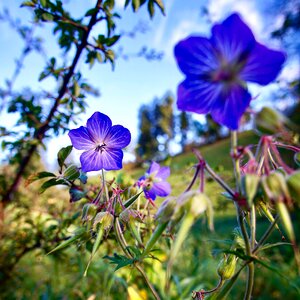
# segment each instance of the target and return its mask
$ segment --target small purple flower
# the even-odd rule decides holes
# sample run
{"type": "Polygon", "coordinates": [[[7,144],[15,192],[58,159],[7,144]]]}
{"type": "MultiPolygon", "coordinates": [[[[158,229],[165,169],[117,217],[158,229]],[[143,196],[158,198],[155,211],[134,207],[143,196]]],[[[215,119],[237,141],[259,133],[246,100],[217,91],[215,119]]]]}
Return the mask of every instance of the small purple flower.
{"type": "Polygon", "coordinates": [[[193,112],[201,114],[211,113],[214,120],[219,123],[224,125],[233,130],[237,129],[240,118],[248,107],[251,100],[251,96],[247,89],[246,82],[249,81],[262,85],[266,85],[273,81],[279,73],[285,60],[285,55],[283,52],[272,50],[262,45],[256,41],[253,34],[248,26],[243,22],[238,14],[232,14],[223,23],[213,26],[211,38],[207,38],[198,36],[192,36],[179,42],[175,47],[175,56],[180,69],[186,75],[186,79],[179,85],[177,105],[180,110],[193,112]]]}
{"type": "Polygon", "coordinates": [[[139,186],[143,188],[145,196],[148,200],[152,200],[152,201],[156,199],[156,196],[165,197],[169,195],[171,191],[171,187],[170,185],[166,180],[170,175],[170,168],[168,167],[160,167],[159,163],[153,162],[152,163],[149,169],[144,176],[141,177],[138,182],[139,186]]]}
{"type": "Polygon", "coordinates": [[[130,143],[131,135],[129,130],[120,125],[116,125],[112,126],[112,123],[109,117],[99,112],[96,112],[88,119],[86,127],[82,126],[76,129],[70,130],[69,136],[74,147],[79,150],[85,150],[80,157],[83,172],[96,171],[103,169],[106,170],[117,170],[122,168],[123,151],[121,149],[125,147],[130,143]]]}

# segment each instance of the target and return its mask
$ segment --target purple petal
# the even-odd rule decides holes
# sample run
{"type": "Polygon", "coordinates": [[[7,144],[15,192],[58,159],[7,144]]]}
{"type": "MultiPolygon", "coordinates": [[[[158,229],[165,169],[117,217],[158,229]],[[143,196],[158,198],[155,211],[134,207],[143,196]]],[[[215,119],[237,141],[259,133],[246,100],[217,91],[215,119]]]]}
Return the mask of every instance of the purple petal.
{"type": "Polygon", "coordinates": [[[161,167],[157,173],[156,172],[156,177],[161,179],[164,180],[170,176],[170,168],[168,167],[161,167]]]}
{"type": "Polygon", "coordinates": [[[117,170],[122,168],[122,164],[123,154],[122,150],[116,149],[112,149],[106,148],[105,150],[101,152],[102,151],[90,150],[85,152],[80,156],[80,160],[82,168],[82,171],[87,172],[93,171],[97,171],[103,169],[108,171],[109,170],[117,170]]]}
{"type": "Polygon", "coordinates": [[[103,166],[103,168],[108,171],[111,170],[118,170],[122,168],[123,153],[122,150],[118,149],[110,148],[106,148],[106,152],[105,150],[102,154],[103,166]]]}
{"type": "Polygon", "coordinates": [[[179,42],[175,47],[174,51],[177,62],[181,71],[187,75],[201,75],[209,73],[213,70],[217,69],[219,65],[219,61],[216,56],[216,52],[210,40],[206,38],[200,37],[191,37],[179,42]]]}
{"type": "Polygon", "coordinates": [[[177,105],[180,110],[193,112],[201,114],[209,113],[214,102],[219,97],[222,90],[222,85],[208,81],[204,81],[196,78],[190,79],[189,78],[184,81],[178,86],[177,99],[177,105]]]}
{"type": "Polygon", "coordinates": [[[96,112],[88,119],[87,124],[87,128],[92,138],[95,142],[96,143],[103,143],[104,140],[110,130],[112,126],[112,123],[109,117],[99,112],[96,112]]]}
{"type": "Polygon", "coordinates": [[[240,78],[245,81],[249,81],[257,83],[262,85],[266,85],[275,79],[281,70],[284,62],[286,58],[285,54],[283,52],[270,49],[258,43],[257,42],[255,48],[251,52],[247,60],[247,62],[240,74],[240,78]]]}
{"type": "Polygon", "coordinates": [[[144,193],[147,199],[151,199],[154,200],[156,199],[156,195],[154,191],[153,190],[153,189],[149,190],[144,190],[144,193]]]}
{"type": "Polygon", "coordinates": [[[113,126],[112,126],[105,139],[105,144],[109,147],[117,149],[121,149],[125,147],[130,143],[131,139],[131,135],[129,130],[120,125],[115,125],[113,126]]]}
{"type": "Polygon", "coordinates": [[[254,48],[256,42],[252,32],[248,26],[243,22],[238,14],[233,14],[230,16],[220,24],[213,26],[212,31],[212,42],[218,50],[221,57],[226,62],[239,62],[245,59],[250,51],[254,48]]]}
{"type": "Polygon", "coordinates": [[[88,150],[94,147],[95,147],[95,145],[86,127],[81,126],[80,128],[70,130],[68,134],[74,147],[75,148],[79,150],[88,150]]]}
{"type": "Polygon", "coordinates": [[[155,173],[155,174],[159,171],[160,167],[160,165],[158,163],[154,162],[152,162],[150,166],[148,171],[146,172],[149,174],[155,173]]]}
{"type": "Polygon", "coordinates": [[[156,195],[161,197],[165,197],[169,195],[171,191],[171,187],[169,183],[165,181],[161,182],[155,182],[153,185],[152,189],[151,189],[156,195]]]}
{"type": "Polygon", "coordinates": [[[224,91],[220,98],[215,102],[212,108],[211,113],[213,118],[216,122],[226,126],[230,129],[234,130],[238,128],[240,119],[243,114],[249,105],[251,100],[251,96],[246,89],[241,86],[236,84],[237,85],[232,85],[228,87],[226,91],[224,91]]]}

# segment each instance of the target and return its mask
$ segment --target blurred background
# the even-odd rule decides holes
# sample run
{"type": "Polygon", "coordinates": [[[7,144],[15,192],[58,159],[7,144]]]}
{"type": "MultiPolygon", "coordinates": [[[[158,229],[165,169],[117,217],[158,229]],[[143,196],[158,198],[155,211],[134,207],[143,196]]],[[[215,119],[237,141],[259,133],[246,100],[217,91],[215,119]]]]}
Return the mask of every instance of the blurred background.
{"type": "MultiPolygon", "coordinates": [[[[67,45],[72,33],[68,27],[62,28],[45,15],[38,22],[30,6],[21,7],[26,1],[0,1],[0,102],[0,140],[2,147],[0,155],[1,228],[0,233],[0,299],[150,299],[141,280],[132,268],[116,271],[101,257],[114,252],[114,241],[109,239],[91,267],[88,278],[82,276],[88,257],[83,244],[49,256],[45,254],[70,235],[75,225],[80,223],[80,210],[85,200],[70,204],[68,190],[53,187],[40,195],[38,182],[28,186],[25,179],[36,172],[47,170],[58,173],[57,151],[71,144],[66,131],[85,124],[95,110],[107,114],[114,124],[121,124],[132,132],[132,142],[125,151],[124,170],[117,175],[112,174],[123,187],[134,183],[146,170],[148,161],[155,160],[171,167],[172,195],[177,195],[183,191],[192,178],[191,168],[196,161],[190,149],[199,147],[204,157],[230,184],[233,180],[227,129],[215,123],[210,116],[194,115],[178,111],[176,107],[176,87],[185,78],[176,65],[173,50],[177,42],[190,35],[210,36],[211,24],[221,21],[233,12],[238,12],[253,31],[257,40],[273,48],[285,50],[288,58],[280,76],[268,87],[248,85],[254,98],[250,108],[258,112],[264,105],[275,108],[299,126],[300,1],[296,0],[237,1],[231,0],[186,1],[166,0],[164,16],[157,5],[152,19],[146,5],[142,5],[136,13],[132,3],[125,9],[125,0],[113,0],[114,26],[99,22],[93,29],[93,36],[106,35],[108,26],[120,40],[106,44],[102,59],[89,50],[79,60],[69,86],[70,95],[60,99],[64,106],[54,114],[54,118],[40,140],[38,130],[51,108],[63,83],[63,77],[76,54],[76,43],[67,45]],[[47,70],[57,70],[57,75],[48,76],[47,70]],[[76,106],[71,104],[72,97],[78,98],[76,106]],[[31,150],[30,159],[24,166],[24,161],[31,150]],[[114,52],[113,60],[109,58],[109,50],[114,52]]],[[[174,299],[190,299],[191,290],[214,287],[218,279],[216,272],[218,249],[225,245],[229,234],[236,225],[234,212],[216,184],[209,180],[206,188],[215,208],[215,230],[212,234],[201,219],[194,227],[174,268],[177,284],[174,299]]],[[[298,291],[294,286],[300,283],[296,273],[290,268],[293,264],[293,251],[286,246],[267,252],[266,261],[272,260],[281,267],[279,276],[273,269],[258,268],[253,299],[297,299],[298,291]]],[[[83,17],[96,4],[95,0],[65,0],[61,3],[73,20],[87,21],[83,17]]],[[[240,140],[241,145],[257,143],[259,138],[250,109],[242,120],[240,140]]],[[[161,262],[152,260],[146,267],[149,277],[159,289],[164,277],[161,262]]],[[[98,173],[90,173],[89,185],[97,187],[98,173]]],[[[242,299],[243,287],[234,291],[231,299],[242,299]]],[[[68,159],[78,164],[80,152],[75,150],[68,159]]],[[[258,231],[263,232],[269,223],[261,218],[258,231]]],[[[283,154],[292,166],[293,158],[288,152],[283,154]]],[[[286,136],[294,142],[299,135],[292,133],[286,136]]],[[[169,249],[168,242],[162,242],[161,249],[169,249]]],[[[273,240],[280,239],[280,233],[274,232],[273,240]]],[[[163,250],[158,259],[165,261],[163,250]]],[[[299,212],[295,212],[295,219],[299,220],[299,212]]],[[[239,287],[245,278],[241,277],[239,287]]]]}

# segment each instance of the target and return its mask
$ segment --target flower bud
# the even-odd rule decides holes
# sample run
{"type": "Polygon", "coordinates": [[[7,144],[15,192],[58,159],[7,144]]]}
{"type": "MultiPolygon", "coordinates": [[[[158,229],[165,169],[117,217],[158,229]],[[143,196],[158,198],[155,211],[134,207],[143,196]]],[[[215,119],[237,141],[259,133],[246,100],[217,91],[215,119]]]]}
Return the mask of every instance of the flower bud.
{"type": "Polygon", "coordinates": [[[276,111],[268,107],[264,107],[260,112],[256,114],[255,119],[255,126],[258,131],[263,134],[274,134],[279,132],[277,131],[281,131],[284,126],[284,122],[285,118],[283,115],[276,111]]]}
{"type": "Polygon", "coordinates": [[[113,223],[114,218],[113,215],[108,212],[99,212],[95,217],[93,225],[93,229],[96,231],[98,231],[99,227],[102,226],[105,231],[108,232],[110,229],[113,223]]]}
{"type": "Polygon", "coordinates": [[[289,176],[287,180],[287,184],[292,197],[297,204],[300,205],[300,171],[297,171],[289,176]]]}
{"type": "Polygon", "coordinates": [[[241,182],[243,195],[246,197],[247,201],[249,207],[251,207],[254,199],[257,192],[258,186],[260,181],[260,177],[258,175],[254,174],[246,174],[242,177],[241,182]]]}
{"type": "Polygon", "coordinates": [[[176,208],[177,203],[176,198],[172,197],[170,197],[163,201],[163,202],[158,209],[158,210],[155,217],[158,221],[164,223],[170,220],[173,215],[176,208]]]}
{"type": "Polygon", "coordinates": [[[138,214],[135,210],[130,209],[127,209],[123,210],[121,214],[119,216],[120,219],[123,223],[127,223],[133,221],[131,220],[135,220],[139,221],[140,219],[140,218],[138,214]]]}
{"type": "Polygon", "coordinates": [[[286,201],[288,204],[290,201],[290,196],[285,179],[284,175],[282,173],[278,172],[274,172],[262,178],[262,183],[263,189],[269,199],[269,200],[278,202],[281,201],[286,201]]]}
{"type": "Polygon", "coordinates": [[[97,207],[92,203],[88,203],[84,205],[82,211],[82,221],[85,222],[92,220],[95,216],[97,212],[97,207]]]}
{"type": "Polygon", "coordinates": [[[196,191],[190,191],[188,192],[183,194],[178,200],[179,204],[187,211],[188,211],[195,217],[197,217],[207,209],[208,204],[210,201],[208,197],[203,193],[196,191]]]}
{"type": "Polygon", "coordinates": [[[68,180],[71,181],[73,181],[80,177],[80,172],[78,168],[74,165],[70,165],[64,172],[63,176],[68,180]]]}
{"type": "Polygon", "coordinates": [[[296,153],[295,152],[294,159],[294,160],[298,167],[299,166],[300,168],[300,151],[296,153]]]}
{"type": "Polygon", "coordinates": [[[227,280],[233,277],[235,271],[237,259],[235,255],[229,254],[228,256],[224,256],[224,257],[220,262],[217,270],[219,277],[220,275],[221,280],[227,280]]]}

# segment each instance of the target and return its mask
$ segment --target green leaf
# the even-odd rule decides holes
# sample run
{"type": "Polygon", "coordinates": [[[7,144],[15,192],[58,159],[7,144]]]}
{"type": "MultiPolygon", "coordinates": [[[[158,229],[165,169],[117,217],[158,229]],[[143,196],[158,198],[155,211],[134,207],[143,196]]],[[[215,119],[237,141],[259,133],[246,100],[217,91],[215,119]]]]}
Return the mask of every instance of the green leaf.
{"type": "Polygon", "coordinates": [[[63,177],[70,181],[73,181],[79,178],[80,176],[80,172],[76,165],[70,165],[64,172],[63,176],[65,176],[63,177]]]}
{"type": "Polygon", "coordinates": [[[54,18],[52,14],[48,13],[43,13],[41,17],[42,20],[51,22],[52,20],[53,22],[54,18]]]}
{"type": "Polygon", "coordinates": [[[44,182],[40,188],[39,193],[42,193],[49,188],[53,186],[60,185],[67,185],[66,181],[63,179],[62,179],[53,178],[49,180],[45,182],[44,182]]]}
{"type": "Polygon", "coordinates": [[[47,5],[47,0],[40,0],[40,2],[41,6],[45,8],[47,5]]]}
{"type": "Polygon", "coordinates": [[[50,172],[43,171],[43,172],[36,173],[29,176],[26,181],[25,184],[26,187],[33,182],[37,180],[38,180],[49,177],[56,177],[56,175],[50,172]]]}
{"type": "Polygon", "coordinates": [[[103,226],[100,226],[98,232],[97,231],[97,236],[94,244],[93,245],[92,252],[89,259],[87,266],[84,273],[84,276],[88,275],[87,274],[88,269],[94,257],[94,256],[99,248],[103,236],[104,230],[103,226]]]}
{"type": "Polygon", "coordinates": [[[69,191],[70,197],[70,202],[76,202],[80,200],[85,197],[86,193],[86,191],[82,190],[77,187],[71,187],[69,191]]]}
{"type": "Polygon", "coordinates": [[[160,9],[163,15],[165,15],[165,10],[164,5],[162,0],[154,0],[154,1],[160,9]]]}
{"type": "Polygon", "coordinates": [[[106,44],[107,46],[111,46],[115,44],[120,38],[120,35],[116,35],[110,38],[107,38],[106,40],[106,44]]]}
{"type": "Polygon", "coordinates": [[[130,1],[131,0],[126,0],[124,6],[125,8],[129,5],[130,1]]]}
{"type": "Polygon", "coordinates": [[[70,154],[72,150],[73,146],[70,145],[70,146],[65,147],[60,149],[57,155],[57,156],[58,163],[60,167],[61,169],[64,165],[64,163],[66,159],[70,154]]]}
{"type": "Polygon", "coordinates": [[[75,236],[70,237],[69,239],[64,241],[48,253],[46,254],[48,255],[56,251],[61,250],[69,246],[75,242],[75,241],[79,239],[86,233],[86,229],[84,228],[78,228],[74,235],[75,236]]]}
{"type": "Polygon", "coordinates": [[[154,3],[153,0],[149,0],[148,5],[148,11],[150,15],[150,16],[152,19],[155,13],[154,3]]]}
{"type": "Polygon", "coordinates": [[[140,0],[132,0],[132,7],[135,13],[136,12],[137,12],[140,6],[141,5],[140,0]]]}
{"type": "Polygon", "coordinates": [[[25,1],[21,3],[20,7],[35,7],[35,3],[32,1],[25,1]]]}
{"type": "Polygon", "coordinates": [[[115,271],[116,271],[121,268],[126,266],[131,265],[133,264],[135,260],[134,259],[130,259],[125,256],[114,253],[114,256],[106,256],[102,257],[109,260],[110,262],[110,264],[115,264],[117,265],[115,271]]]}
{"type": "Polygon", "coordinates": [[[142,191],[141,192],[135,195],[129,199],[124,203],[124,207],[127,208],[128,208],[137,200],[140,195],[141,195],[142,191]]]}
{"type": "Polygon", "coordinates": [[[93,9],[89,9],[86,13],[85,15],[86,17],[89,16],[93,15],[98,12],[98,9],[96,8],[91,8],[93,9]]]}

